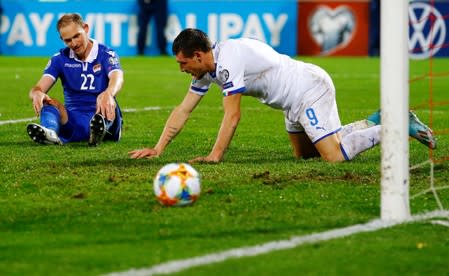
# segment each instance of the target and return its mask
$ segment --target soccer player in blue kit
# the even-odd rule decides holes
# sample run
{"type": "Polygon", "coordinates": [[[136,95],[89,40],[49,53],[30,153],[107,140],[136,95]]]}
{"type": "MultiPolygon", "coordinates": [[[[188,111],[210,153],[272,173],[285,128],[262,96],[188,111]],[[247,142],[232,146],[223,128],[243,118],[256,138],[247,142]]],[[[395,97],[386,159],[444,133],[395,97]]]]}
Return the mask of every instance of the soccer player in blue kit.
{"type": "Polygon", "coordinates": [[[119,58],[115,52],[107,47],[88,37],[89,27],[78,13],[64,14],[57,22],[57,29],[61,38],[67,47],[63,48],[50,59],[41,78],[31,90],[29,95],[32,101],[34,110],[40,118],[40,124],[32,123],[27,125],[27,132],[33,141],[43,144],[64,144],[70,142],[88,141],[89,146],[96,146],[104,140],[119,141],[121,137],[122,115],[116,100],[116,96],[123,84],[123,72],[120,65],[119,58]],[[63,86],[64,104],[55,99],[50,98],[47,94],[59,77],[63,86]]]}

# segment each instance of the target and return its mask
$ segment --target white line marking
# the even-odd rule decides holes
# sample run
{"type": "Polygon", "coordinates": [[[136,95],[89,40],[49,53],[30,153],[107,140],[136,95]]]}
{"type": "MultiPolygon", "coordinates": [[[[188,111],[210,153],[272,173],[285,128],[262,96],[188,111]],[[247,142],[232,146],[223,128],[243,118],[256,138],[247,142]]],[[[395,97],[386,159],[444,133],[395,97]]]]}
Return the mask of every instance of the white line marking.
{"type": "MultiPolygon", "coordinates": [[[[150,106],[148,107],[144,107],[139,109],[135,108],[123,108],[122,111],[128,113],[138,112],[143,111],[149,111],[165,109],[171,109],[174,107],[166,107],[154,106],[150,106]]],[[[0,125],[13,124],[17,123],[33,121],[37,119],[37,117],[33,117],[31,118],[25,118],[21,119],[9,120],[0,121],[0,125]]]]}
{"type": "Polygon", "coordinates": [[[444,226],[449,227],[449,219],[448,221],[440,220],[432,220],[431,223],[434,224],[440,225],[444,226]]]}
{"type": "Polygon", "coordinates": [[[13,124],[23,122],[27,122],[32,121],[37,119],[37,117],[32,117],[34,118],[26,118],[22,119],[10,120],[0,121],[0,125],[11,124],[13,124]]]}
{"type": "Polygon", "coordinates": [[[165,107],[163,108],[159,106],[148,106],[150,107],[138,108],[124,108],[123,107],[122,112],[129,113],[137,112],[142,111],[151,111],[164,109],[169,108],[173,108],[171,107],[165,107]]]}
{"type": "MultiPolygon", "coordinates": [[[[146,111],[151,111],[168,109],[171,110],[175,107],[173,106],[163,106],[165,107],[157,106],[147,106],[149,107],[137,108],[122,108],[122,112],[127,113],[132,113],[146,111]]],[[[33,121],[37,119],[37,117],[32,117],[34,118],[27,118],[12,120],[8,120],[0,121],[0,126],[2,125],[19,123],[33,121]]],[[[259,107],[245,107],[245,110],[267,110],[270,108],[263,106],[259,107]]],[[[211,109],[215,110],[218,108],[223,108],[220,106],[221,107],[211,106],[201,106],[202,109],[211,109]]],[[[415,169],[416,166],[411,168],[411,169],[415,169]]]]}
{"type": "Polygon", "coordinates": [[[369,232],[391,227],[402,223],[413,222],[430,219],[438,217],[449,217],[449,211],[445,210],[439,210],[413,216],[404,222],[392,221],[385,221],[378,219],[372,221],[365,224],[360,224],[313,234],[302,236],[295,236],[287,240],[274,241],[255,246],[236,248],[212,254],[200,256],[182,260],[176,260],[163,263],[148,268],[136,269],[132,269],[122,272],[114,272],[106,275],[111,276],[144,276],[158,274],[164,274],[173,273],[190,268],[198,266],[221,262],[233,258],[238,258],[250,256],[254,256],[275,251],[297,247],[301,245],[319,242],[344,237],[363,232],[369,232]]]}
{"type": "MultiPolygon", "coordinates": [[[[137,108],[121,108],[122,112],[127,113],[132,113],[145,111],[149,111],[164,110],[164,109],[171,110],[175,107],[173,106],[163,106],[165,107],[157,106],[147,106],[149,107],[137,108]]],[[[33,121],[37,119],[37,117],[32,117],[34,118],[25,118],[21,119],[9,120],[0,121],[0,125],[20,123],[23,122],[33,121]]],[[[218,108],[214,106],[203,106],[200,108],[205,109],[211,109],[215,110],[218,108]]],[[[247,107],[246,110],[261,110],[264,108],[261,108],[247,107]]],[[[222,107],[217,107],[220,108],[222,107]]]]}

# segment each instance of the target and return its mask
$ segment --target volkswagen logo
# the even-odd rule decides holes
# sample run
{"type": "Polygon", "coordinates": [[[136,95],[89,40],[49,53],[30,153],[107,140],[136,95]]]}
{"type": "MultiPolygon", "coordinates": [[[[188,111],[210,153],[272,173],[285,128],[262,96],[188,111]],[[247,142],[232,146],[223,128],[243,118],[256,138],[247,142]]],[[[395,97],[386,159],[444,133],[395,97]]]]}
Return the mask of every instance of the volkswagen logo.
{"type": "Polygon", "coordinates": [[[420,2],[410,3],[409,10],[410,27],[409,31],[409,48],[410,58],[415,59],[425,59],[436,54],[444,44],[446,36],[446,28],[444,19],[438,10],[434,7],[426,3],[420,2]]]}

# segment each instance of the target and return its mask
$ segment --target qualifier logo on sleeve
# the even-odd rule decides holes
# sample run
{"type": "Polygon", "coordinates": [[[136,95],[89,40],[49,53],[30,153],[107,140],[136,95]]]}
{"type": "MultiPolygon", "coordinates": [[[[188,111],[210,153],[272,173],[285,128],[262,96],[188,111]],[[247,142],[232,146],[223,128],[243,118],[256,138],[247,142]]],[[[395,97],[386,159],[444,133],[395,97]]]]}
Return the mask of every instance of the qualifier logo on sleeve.
{"type": "Polygon", "coordinates": [[[225,84],[229,77],[229,71],[227,69],[223,69],[225,70],[219,71],[217,79],[221,82],[225,84]]]}

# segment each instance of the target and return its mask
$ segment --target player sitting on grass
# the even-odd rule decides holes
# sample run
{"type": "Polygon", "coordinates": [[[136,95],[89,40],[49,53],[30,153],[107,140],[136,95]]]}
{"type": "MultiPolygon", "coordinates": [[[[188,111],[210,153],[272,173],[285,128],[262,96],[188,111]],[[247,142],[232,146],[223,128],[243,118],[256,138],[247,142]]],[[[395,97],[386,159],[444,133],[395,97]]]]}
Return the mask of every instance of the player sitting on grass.
{"type": "MultiPolygon", "coordinates": [[[[146,148],[129,152],[131,158],[157,157],[184,126],[190,114],[207,92],[213,82],[221,87],[223,95],[224,115],[215,144],[208,156],[195,158],[189,162],[220,162],[229,145],[240,120],[240,107],[241,97],[246,95],[258,98],[261,102],[284,112],[286,128],[296,157],[306,158],[320,156],[326,161],[335,162],[353,159],[358,154],[379,144],[381,127],[373,118],[381,118],[378,112],[368,120],[359,121],[345,126],[341,125],[337,108],[334,85],[328,74],[318,66],[295,60],[285,55],[280,54],[266,44],[256,40],[247,38],[233,39],[211,45],[206,34],[198,29],[185,29],[174,39],[173,52],[182,72],[190,73],[193,78],[189,90],[181,104],[173,110],[157,143],[154,148],[146,148]]],[[[416,119],[410,122],[411,128],[422,134],[414,137],[431,147],[434,147],[434,139],[429,128],[416,119]]]]}
{"type": "Polygon", "coordinates": [[[27,132],[33,141],[43,144],[62,144],[70,142],[87,141],[89,145],[96,146],[104,139],[116,141],[120,140],[122,121],[122,115],[115,98],[123,83],[123,75],[117,54],[112,50],[88,37],[89,27],[78,14],[66,14],[58,20],[57,29],[61,38],[67,47],[62,49],[51,58],[46,67],[43,75],[35,86],[30,90],[30,96],[36,113],[40,118],[40,124],[32,123],[27,126],[27,132]],[[64,92],[64,105],[57,100],[51,98],[46,94],[60,77],[64,92]]]}

